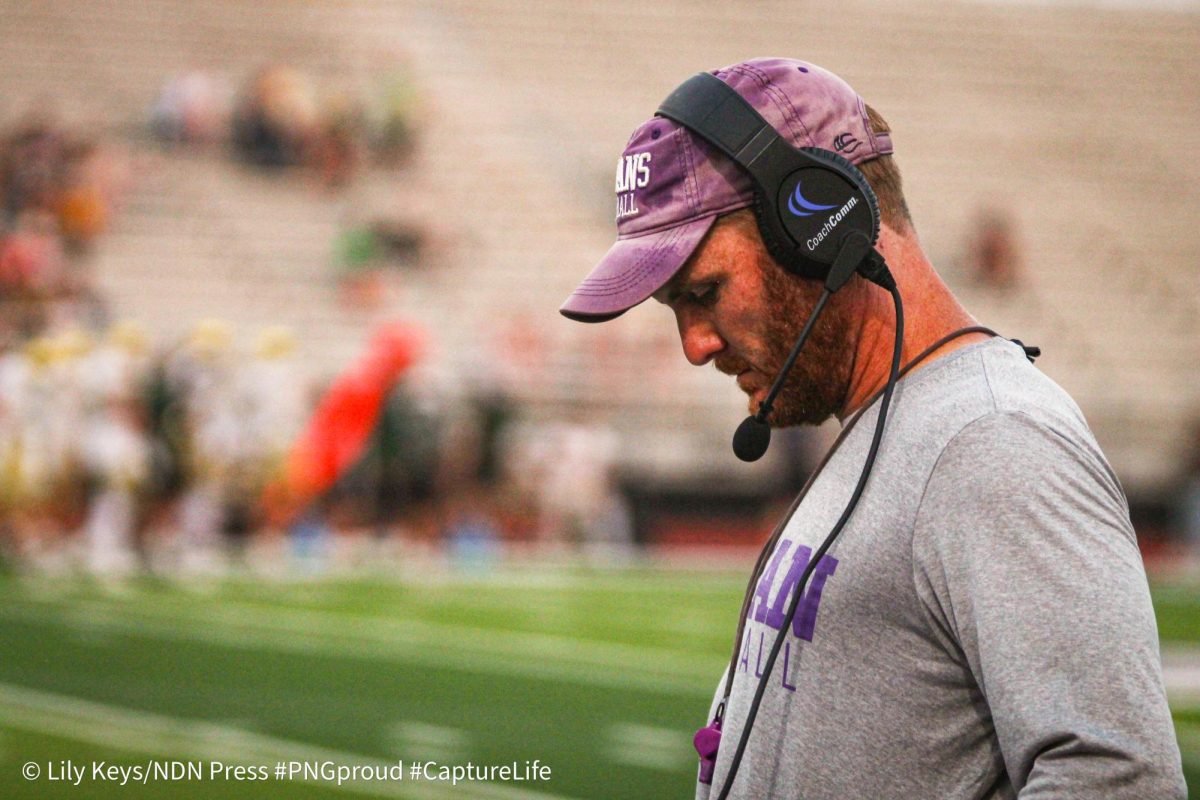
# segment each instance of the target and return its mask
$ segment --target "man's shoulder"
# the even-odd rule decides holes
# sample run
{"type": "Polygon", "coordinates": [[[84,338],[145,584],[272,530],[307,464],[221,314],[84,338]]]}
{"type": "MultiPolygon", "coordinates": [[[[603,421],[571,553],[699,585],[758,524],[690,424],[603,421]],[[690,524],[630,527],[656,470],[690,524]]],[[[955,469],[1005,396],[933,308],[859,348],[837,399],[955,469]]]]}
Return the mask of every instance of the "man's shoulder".
{"type": "Polygon", "coordinates": [[[1073,399],[1061,386],[1030,362],[1019,347],[1005,341],[1002,347],[992,347],[981,352],[981,365],[996,411],[1024,414],[1031,421],[1055,428],[1068,435],[1077,432],[1091,437],[1083,414],[1073,399]]]}
{"type": "Polygon", "coordinates": [[[1027,360],[1020,347],[1004,340],[994,340],[960,350],[932,369],[912,387],[901,427],[906,428],[904,438],[927,451],[929,476],[949,471],[959,482],[970,483],[970,472],[987,474],[992,482],[999,471],[1019,471],[1025,475],[1082,470],[1120,494],[1119,484],[1078,406],[1066,391],[1027,360]]]}
{"type": "Polygon", "coordinates": [[[1069,508],[1086,517],[1100,516],[1110,519],[1128,535],[1128,505],[1119,481],[1083,420],[1054,405],[1003,404],[964,425],[944,446],[927,480],[921,503],[923,516],[946,514],[947,507],[976,509],[978,513],[1005,514],[1016,508],[1041,508],[1045,513],[1062,514],[1069,508]]]}
{"type": "Polygon", "coordinates": [[[938,439],[945,446],[957,441],[960,445],[1008,435],[1018,428],[1017,435],[1028,430],[1052,431],[1061,438],[1094,447],[1094,439],[1078,406],[1065,390],[1028,361],[1020,347],[1005,340],[995,339],[956,352],[929,370],[913,388],[909,405],[910,423],[925,429],[922,435],[927,436],[940,428],[938,439]]]}

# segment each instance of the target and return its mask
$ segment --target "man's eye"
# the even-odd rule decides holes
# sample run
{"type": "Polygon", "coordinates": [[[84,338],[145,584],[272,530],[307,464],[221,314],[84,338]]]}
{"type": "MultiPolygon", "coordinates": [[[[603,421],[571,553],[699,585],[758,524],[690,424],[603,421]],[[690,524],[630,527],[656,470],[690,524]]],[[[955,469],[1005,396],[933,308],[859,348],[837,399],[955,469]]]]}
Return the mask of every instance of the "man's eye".
{"type": "Polygon", "coordinates": [[[709,304],[715,300],[717,296],[717,285],[715,282],[701,285],[689,291],[689,295],[694,302],[705,304],[709,304]]]}

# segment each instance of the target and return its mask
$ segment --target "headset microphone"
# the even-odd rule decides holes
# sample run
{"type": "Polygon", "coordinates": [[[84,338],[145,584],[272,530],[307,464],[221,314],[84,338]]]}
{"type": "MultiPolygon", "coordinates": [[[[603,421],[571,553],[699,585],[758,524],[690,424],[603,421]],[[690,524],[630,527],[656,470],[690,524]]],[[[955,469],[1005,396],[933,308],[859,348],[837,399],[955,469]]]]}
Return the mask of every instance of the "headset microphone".
{"type": "Polygon", "coordinates": [[[830,296],[844,285],[855,271],[886,289],[894,288],[895,284],[881,256],[872,248],[872,244],[862,232],[852,231],[843,237],[837,254],[827,276],[824,289],[795,344],[756,414],[746,417],[735,432],[732,444],[735,455],[743,462],[759,461],[770,445],[771,433],[768,417],[773,409],[773,403],[830,296]]]}
{"type": "Polygon", "coordinates": [[[765,421],[766,415],[760,408],[758,414],[749,416],[739,425],[733,436],[732,445],[736,457],[745,462],[753,462],[759,460],[766,452],[770,444],[771,432],[769,424],[765,421]]]}
{"type": "Polygon", "coordinates": [[[773,407],[773,403],[785,380],[830,296],[830,292],[826,290],[820,297],[804,328],[756,414],[747,417],[739,426],[734,435],[732,443],[734,453],[741,461],[750,462],[759,460],[768,449],[771,437],[771,429],[767,419],[773,407]]]}

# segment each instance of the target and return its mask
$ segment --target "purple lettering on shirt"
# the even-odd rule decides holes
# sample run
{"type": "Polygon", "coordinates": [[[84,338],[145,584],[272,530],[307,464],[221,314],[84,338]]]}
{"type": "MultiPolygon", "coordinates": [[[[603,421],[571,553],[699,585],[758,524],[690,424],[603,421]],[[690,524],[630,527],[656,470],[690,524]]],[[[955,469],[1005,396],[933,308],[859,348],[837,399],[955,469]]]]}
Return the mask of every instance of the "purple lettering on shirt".
{"type": "MultiPolygon", "coordinates": [[[[792,623],[792,634],[811,642],[824,583],[836,570],[838,560],[826,554],[816,566],[807,584],[792,623]]],[[[767,625],[777,630],[782,626],[791,596],[811,556],[811,549],[801,545],[793,553],[791,564],[772,605],[765,614],[765,621],[767,625]]]]}
{"type": "Polygon", "coordinates": [[[796,685],[788,683],[788,676],[790,669],[790,642],[785,642],[784,666],[781,675],[781,683],[784,688],[790,691],[796,691],[796,685]]]}
{"type": "MultiPolygon", "coordinates": [[[[779,567],[791,544],[786,540],[779,543],[766,569],[760,578],[755,595],[756,606],[753,612],[753,620],[763,622],[767,616],[769,605],[769,594],[779,567]]],[[[774,629],[778,629],[778,625],[773,625],[774,629]]]]}
{"type": "Polygon", "coordinates": [[[762,666],[762,653],[764,638],[764,634],[760,632],[757,656],[756,661],[755,678],[761,678],[762,674],[761,668],[762,666]]]}
{"type": "Polygon", "coordinates": [[[822,558],[813,571],[810,581],[793,622],[792,629],[794,635],[807,641],[812,641],[817,614],[824,585],[828,577],[835,573],[838,561],[827,555],[822,558]]]}

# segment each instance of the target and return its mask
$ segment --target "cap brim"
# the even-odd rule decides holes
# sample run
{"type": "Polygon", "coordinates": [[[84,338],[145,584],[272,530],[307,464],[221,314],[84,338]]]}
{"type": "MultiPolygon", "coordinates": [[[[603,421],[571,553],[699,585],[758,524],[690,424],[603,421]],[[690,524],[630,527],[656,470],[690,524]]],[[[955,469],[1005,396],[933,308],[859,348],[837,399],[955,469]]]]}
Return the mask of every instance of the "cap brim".
{"type": "Polygon", "coordinates": [[[594,269],[580,284],[560,308],[560,313],[573,320],[584,322],[602,322],[616,317],[645,300],[669,281],[690,257],[713,224],[717,216],[713,215],[689,221],[680,225],[639,236],[618,239],[594,269]]]}

